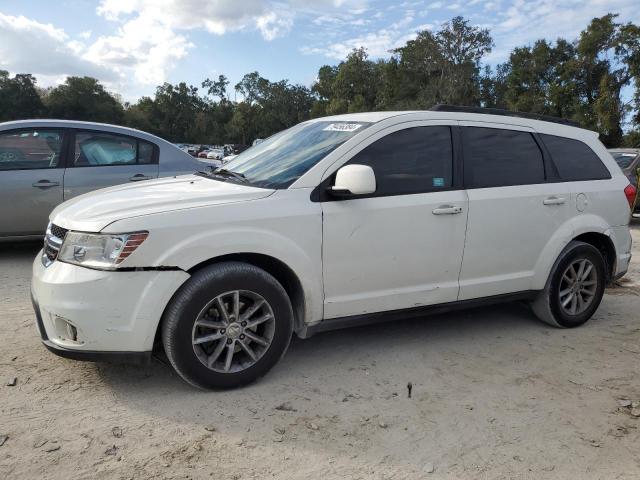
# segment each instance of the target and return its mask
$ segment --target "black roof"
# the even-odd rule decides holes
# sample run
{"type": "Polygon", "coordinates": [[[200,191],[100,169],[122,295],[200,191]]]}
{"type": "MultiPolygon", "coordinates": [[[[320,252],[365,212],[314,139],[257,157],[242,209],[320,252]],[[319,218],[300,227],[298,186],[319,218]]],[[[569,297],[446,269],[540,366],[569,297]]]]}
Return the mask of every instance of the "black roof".
{"type": "Polygon", "coordinates": [[[503,109],[493,108],[471,107],[454,105],[438,104],[429,109],[432,111],[449,112],[456,112],[473,113],[495,115],[516,117],[555,123],[561,124],[574,127],[581,127],[577,122],[570,120],[552,116],[532,113],[518,112],[503,109]]]}

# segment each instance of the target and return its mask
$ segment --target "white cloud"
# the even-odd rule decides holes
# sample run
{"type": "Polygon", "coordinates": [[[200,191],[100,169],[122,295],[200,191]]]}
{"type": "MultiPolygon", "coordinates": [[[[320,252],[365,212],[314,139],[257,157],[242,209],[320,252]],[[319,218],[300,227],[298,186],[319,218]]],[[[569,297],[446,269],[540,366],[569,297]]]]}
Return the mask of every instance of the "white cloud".
{"type": "Polygon", "coordinates": [[[163,82],[169,71],[177,61],[186,56],[188,51],[193,45],[184,36],[177,34],[166,26],[151,18],[139,16],[121,25],[116,35],[102,36],[87,48],[83,56],[90,61],[113,68],[120,73],[126,74],[131,71],[136,81],[142,84],[151,85],[156,85],[163,82]]]}
{"type": "Polygon", "coordinates": [[[514,0],[507,5],[504,1],[498,0],[494,2],[486,2],[485,8],[493,10],[489,20],[485,26],[490,29],[496,46],[493,51],[487,59],[491,62],[497,62],[506,60],[510,51],[515,47],[532,43],[538,39],[545,38],[550,41],[554,41],[559,37],[571,40],[575,39],[594,17],[599,17],[611,12],[620,14],[617,21],[638,23],[640,19],[640,11],[637,7],[637,0],[541,0],[534,3],[523,0],[514,0]]]}
{"type": "Polygon", "coordinates": [[[62,29],[20,16],[16,17],[0,14],[0,67],[15,72],[31,72],[48,81],[55,82],[63,80],[67,75],[86,75],[95,76],[113,88],[126,92],[136,86],[153,86],[164,82],[180,60],[186,57],[195,46],[189,38],[189,33],[197,29],[217,35],[240,31],[256,31],[268,42],[289,33],[297,17],[313,17],[340,13],[355,26],[362,26],[367,22],[356,17],[367,12],[368,0],[100,0],[95,13],[105,19],[112,32],[96,36],[89,29],[76,34],[73,39],[62,29]]]}
{"type": "Polygon", "coordinates": [[[81,57],[80,54],[84,48],[82,43],[69,38],[65,31],[50,24],[44,24],[27,18],[23,16],[11,16],[0,13],[0,68],[17,73],[32,73],[50,79],[56,79],[68,75],[89,75],[108,81],[115,80],[116,76],[113,71],[81,57]]]}
{"type": "MultiPolygon", "coordinates": [[[[424,24],[416,26],[411,26],[415,21],[415,11],[409,8],[404,10],[401,17],[387,26],[358,35],[345,38],[339,41],[332,40],[318,45],[308,45],[300,48],[301,53],[309,55],[322,55],[337,60],[342,60],[354,49],[364,47],[370,56],[375,58],[386,57],[390,56],[390,51],[403,45],[408,41],[414,39],[417,32],[431,26],[431,24],[424,24]]],[[[347,21],[343,18],[339,19],[331,16],[332,21],[341,24],[353,24],[354,20],[347,21]]],[[[324,24],[330,23],[326,17],[316,19],[313,23],[324,24]]],[[[382,15],[373,14],[372,18],[380,19],[382,15]]]]}
{"type": "Polygon", "coordinates": [[[293,19],[291,16],[283,15],[279,16],[275,12],[271,12],[256,19],[256,26],[261,33],[265,40],[269,41],[282,36],[289,32],[293,24],[293,19]]]}
{"type": "Polygon", "coordinates": [[[399,47],[403,45],[408,41],[416,37],[416,32],[401,32],[392,28],[388,28],[368,33],[364,35],[329,44],[325,46],[315,47],[303,47],[299,50],[304,54],[317,54],[338,60],[343,60],[353,49],[365,47],[369,55],[376,58],[389,56],[391,50],[399,47]]]}
{"type": "Polygon", "coordinates": [[[136,81],[143,84],[154,85],[161,83],[180,59],[184,58],[195,45],[187,37],[188,32],[195,30],[204,30],[215,35],[223,35],[231,31],[258,31],[267,42],[288,34],[293,25],[296,14],[344,8],[363,8],[364,0],[144,0],[102,0],[96,10],[98,14],[119,25],[115,34],[98,38],[87,50],[83,57],[100,64],[112,66],[119,71],[132,70],[136,81]]]}

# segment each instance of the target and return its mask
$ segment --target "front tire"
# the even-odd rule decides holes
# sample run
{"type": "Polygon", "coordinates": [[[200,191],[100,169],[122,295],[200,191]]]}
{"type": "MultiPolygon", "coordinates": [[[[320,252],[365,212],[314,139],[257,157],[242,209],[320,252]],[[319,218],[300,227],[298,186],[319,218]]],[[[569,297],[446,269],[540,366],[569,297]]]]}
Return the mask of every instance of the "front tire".
{"type": "Polygon", "coordinates": [[[288,295],[280,283],[271,275],[258,267],[240,262],[224,262],[204,268],[196,273],[179,289],[170,302],[163,316],[162,325],[162,340],[167,357],[178,374],[191,385],[206,389],[228,389],[251,383],[265,374],[277,363],[287,350],[293,332],[293,311],[288,295]]]}
{"type": "Polygon", "coordinates": [[[562,328],[571,328],[579,326],[587,322],[596,311],[603,297],[606,281],[606,266],[605,261],[600,251],[591,245],[580,241],[571,241],[560,255],[553,268],[545,288],[531,304],[532,309],[538,318],[551,325],[562,328]]]}

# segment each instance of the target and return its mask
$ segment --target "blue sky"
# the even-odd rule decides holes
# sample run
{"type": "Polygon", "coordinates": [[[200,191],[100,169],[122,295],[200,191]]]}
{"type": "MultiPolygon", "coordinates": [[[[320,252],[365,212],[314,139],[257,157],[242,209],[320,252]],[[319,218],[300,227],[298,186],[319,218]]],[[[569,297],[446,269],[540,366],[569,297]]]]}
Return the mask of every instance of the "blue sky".
{"type": "Polygon", "coordinates": [[[68,75],[88,75],[96,77],[126,100],[135,100],[141,96],[153,94],[156,86],[166,81],[173,82],[184,81],[199,86],[203,78],[226,74],[234,84],[246,73],[256,70],[271,80],[287,79],[310,86],[321,64],[336,64],[354,47],[364,46],[374,58],[388,56],[389,49],[402,45],[419,30],[435,28],[456,15],[462,15],[473,23],[490,29],[496,45],[487,61],[494,64],[503,61],[514,46],[528,44],[539,38],[574,38],[592,17],[611,12],[620,13],[619,21],[640,23],[638,0],[488,0],[450,1],[331,0],[36,0],[0,0],[0,67],[13,73],[34,73],[43,87],[58,84],[68,75]]]}

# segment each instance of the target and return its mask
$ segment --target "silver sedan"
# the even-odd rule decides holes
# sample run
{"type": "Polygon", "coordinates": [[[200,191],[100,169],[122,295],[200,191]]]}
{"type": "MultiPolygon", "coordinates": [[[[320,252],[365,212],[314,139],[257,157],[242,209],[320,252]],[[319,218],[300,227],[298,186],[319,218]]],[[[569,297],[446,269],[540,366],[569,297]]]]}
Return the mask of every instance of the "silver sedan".
{"type": "Polygon", "coordinates": [[[207,166],[165,140],[144,132],[124,127],[86,122],[57,120],[26,120],[0,123],[0,241],[42,237],[46,228],[50,212],[60,203],[83,193],[114,185],[182,174],[207,169],[207,166]]]}

